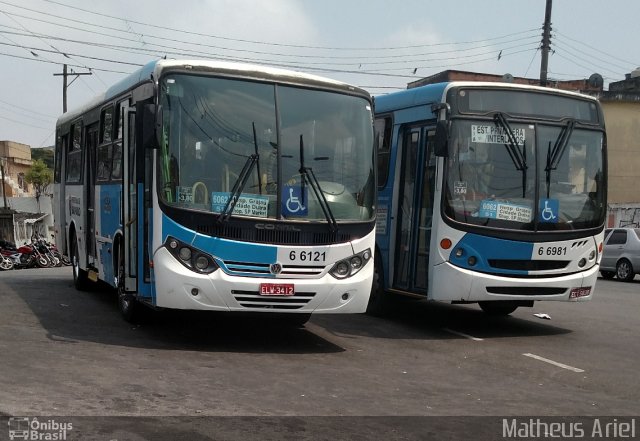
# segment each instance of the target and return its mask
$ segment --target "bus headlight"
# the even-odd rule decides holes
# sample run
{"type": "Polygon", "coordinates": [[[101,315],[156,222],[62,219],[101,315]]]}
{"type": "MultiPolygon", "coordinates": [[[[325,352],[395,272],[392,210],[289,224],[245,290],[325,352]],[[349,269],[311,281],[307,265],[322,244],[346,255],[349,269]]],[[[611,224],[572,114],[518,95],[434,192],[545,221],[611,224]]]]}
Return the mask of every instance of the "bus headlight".
{"type": "Polygon", "coordinates": [[[330,271],[331,275],[338,279],[344,279],[352,276],[359,272],[366,264],[371,259],[372,255],[370,248],[350,257],[337,262],[330,271]]]}
{"type": "Polygon", "coordinates": [[[207,274],[211,273],[218,269],[218,266],[212,256],[200,250],[169,236],[165,243],[165,248],[184,266],[198,273],[207,274]]]}

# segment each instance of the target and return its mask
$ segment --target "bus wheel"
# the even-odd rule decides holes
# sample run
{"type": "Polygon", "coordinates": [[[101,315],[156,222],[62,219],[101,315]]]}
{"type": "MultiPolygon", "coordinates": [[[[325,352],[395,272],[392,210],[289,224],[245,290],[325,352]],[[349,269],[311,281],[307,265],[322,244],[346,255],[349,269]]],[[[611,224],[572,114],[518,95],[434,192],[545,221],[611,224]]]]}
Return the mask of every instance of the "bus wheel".
{"type": "Polygon", "coordinates": [[[118,307],[120,312],[125,320],[130,323],[136,324],[142,321],[143,306],[136,299],[134,295],[125,291],[125,279],[124,256],[124,250],[120,249],[118,257],[117,295],[118,307]]]}
{"type": "Polygon", "coordinates": [[[366,313],[375,316],[382,316],[387,312],[390,303],[389,294],[384,291],[383,275],[380,262],[378,258],[374,258],[374,273],[372,286],[369,301],[367,307],[366,313]]]}
{"type": "Polygon", "coordinates": [[[480,307],[485,314],[493,316],[505,316],[510,314],[514,312],[519,306],[509,301],[482,301],[478,302],[480,307]]]}
{"type": "Polygon", "coordinates": [[[70,245],[72,249],[71,250],[71,261],[73,272],[74,285],[76,289],[81,291],[85,291],[89,289],[88,273],[84,270],[80,268],[80,261],[78,247],[76,238],[74,233],[71,237],[70,245]]]}
{"type": "Polygon", "coordinates": [[[600,273],[603,279],[608,279],[606,280],[613,279],[615,275],[615,272],[611,271],[600,271],[600,273]]]}

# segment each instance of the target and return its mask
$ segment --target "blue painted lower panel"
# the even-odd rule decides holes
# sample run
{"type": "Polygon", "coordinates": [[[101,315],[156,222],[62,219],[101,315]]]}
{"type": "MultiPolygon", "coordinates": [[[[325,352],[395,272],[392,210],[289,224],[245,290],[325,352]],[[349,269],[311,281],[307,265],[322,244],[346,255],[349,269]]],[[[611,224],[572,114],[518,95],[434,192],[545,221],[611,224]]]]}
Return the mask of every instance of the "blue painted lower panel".
{"type": "Polygon", "coordinates": [[[497,270],[489,265],[489,260],[528,260],[532,259],[534,244],[530,243],[501,239],[489,237],[468,233],[456,244],[453,245],[450,257],[450,262],[459,267],[471,270],[483,272],[501,273],[507,275],[527,275],[529,271],[503,269],[497,270]],[[468,260],[470,256],[475,256],[477,261],[474,265],[470,265],[468,260]],[[463,254],[459,257],[456,256],[456,250],[463,249],[463,254]]]}

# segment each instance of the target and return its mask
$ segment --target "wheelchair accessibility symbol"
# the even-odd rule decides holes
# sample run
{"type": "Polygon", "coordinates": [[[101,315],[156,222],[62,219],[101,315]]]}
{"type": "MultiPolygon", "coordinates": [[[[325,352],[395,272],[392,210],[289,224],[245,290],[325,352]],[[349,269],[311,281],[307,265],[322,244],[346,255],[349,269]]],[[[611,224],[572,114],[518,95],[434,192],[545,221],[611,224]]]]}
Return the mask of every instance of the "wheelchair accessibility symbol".
{"type": "Polygon", "coordinates": [[[308,216],[308,207],[306,206],[308,199],[308,189],[295,186],[286,186],[283,188],[282,199],[282,211],[285,216],[308,216]]]}
{"type": "Polygon", "coordinates": [[[558,223],[559,205],[559,201],[556,199],[541,199],[540,202],[540,209],[539,218],[540,222],[549,223],[558,223]]]}

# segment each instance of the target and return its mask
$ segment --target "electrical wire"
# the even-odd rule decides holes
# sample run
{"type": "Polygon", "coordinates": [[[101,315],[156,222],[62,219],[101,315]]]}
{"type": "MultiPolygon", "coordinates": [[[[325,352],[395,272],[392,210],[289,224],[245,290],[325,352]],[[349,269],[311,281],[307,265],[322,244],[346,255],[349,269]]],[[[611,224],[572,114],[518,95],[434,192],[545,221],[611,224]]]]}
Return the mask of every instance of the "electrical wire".
{"type": "MultiPolygon", "coordinates": [[[[402,54],[379,56],[359,56],[355,55],[336,56],[332,56],[312,54],[287,54],[234,48],[180,40],[173,38],[169,38],[147,35],[147,37],[177,43],[229,51],[254,54],[293,58],[336,59],[347,59],[352,60],[351,63],[344,63],[343,65],[349,64],[354,65],[363,64],[372,59],[386,59],[425,56],[437,54],[465,52],[488,47],[494,47],[496,44],[484,44],[473,47],[440,51],[409,54],[402,54]]],[[[76,30],[89,33],[132,42],[139,42],[139,39],[132,39],[89,30],[83,28],[56,23],[48,20],[39,19],[18,14],[10,13],[0,10],[0,12],[13,15],[35,21],[76,30]]],[[[520,38],[503,41],[499,44],[503,44],[538,38],[537,34],[520,38]]],[[[116,28],[81,22],[89,25],[116,31],[130,33],[129,31],[123,31],[116,28]]],[[[174,50],[179,48],[153,43],[145,42],[145,46],[152,45],[161,48],[166,48],[174,50]]],[[[79,20],[75,20],[62,17],[51,14],[46,15],[50,17],[54,17],[75,22],[80,22],[79,20]]],[[[313,64],[327,64],[338,65],[341,63],[335,63],[319,62],[313,64]]],[[[475,43],[485,42],[495,39],[487,39],[474,42],[475,43]]],[[[0,3],[8,3],[0,0],[0,3]]],[[[134,34],[139,36],[144,34],[134,34]]]]}
{"type": "MultiPolygon", "coordinates": [[[[161,26],[127,19],[127,22],[149,27],[192,35],[200,37],[206,37],[238,42],[273,46],[292,47],[296,48],[313,49],[344,50],[388,50],[409,49],[423,47],[428,47],[457,44],[467,44],[475,42],[473,41],[468,41],[448,43],[438,43],[418,45],[387,47],[332,47],[322,46],[300,45],[286,44],[243,39],[239,39],[178,29],[165,26],[161,26]]],[[[121,21],[126,21],[122,18],[81,8],[53,0],[42,0],[42,1],[66,7],[72,9],[99,16],[121,21]]],[[[507,36],[517,35],[526,32],[539,29],[539,27],[506,35],[507,36]]],[[[8,4],[17,7],[19,6],[1,0],[0,3],[8,4]]],[[[497,40],[506,36],[495,37],[497,40]]],[[[488,41],[492,39],[480,40],[483,41],[488,41]]]]}
{"type": "Polygon", "coordinates": [[[556,27],[553,32],[572,41],[583,45],[590,49],[600,53],[608,56],[618,61],[635,66],[640,65],[637,61],[633,62],[616,57],[607,52],[601,50],[587,44],[579,40],[570,37],[558,31],[556,27]]]}

